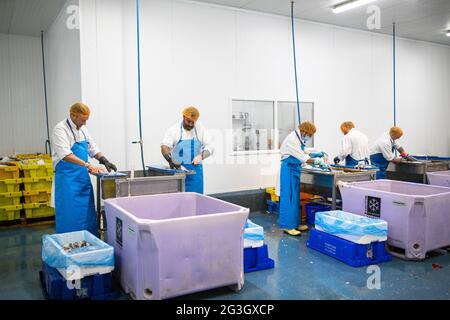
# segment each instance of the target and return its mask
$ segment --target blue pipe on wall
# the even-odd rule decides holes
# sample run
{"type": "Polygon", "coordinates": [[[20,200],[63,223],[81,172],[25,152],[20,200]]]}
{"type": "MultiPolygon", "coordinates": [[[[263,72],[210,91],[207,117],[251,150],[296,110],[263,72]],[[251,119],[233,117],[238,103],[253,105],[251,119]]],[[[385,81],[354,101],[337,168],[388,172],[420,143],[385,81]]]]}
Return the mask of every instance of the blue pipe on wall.
{"type": "Polygon", "coordinates": [[[141,66],[140,43],[140,25],[139,4],[139,0],[136,0],[136,8],[137,30],[137,44],[138,76],[138,97],[139,119],[139,130],[140,140],[132,143],[139,143],[140,147],[141,159],[144,176],[147,176],[145,165],[144,156],[143,142],[142,123],[142,116],[141,93],[141,66]]]}
{"type": "Polygon", "coordinates": [[[296,95],[296,100],[297,106],[298,118],[299,124],[301,123],[300,106],[299,96],[298,81],[297,72],[296,55],[295,40],[294,21],[294,15],[293,13],[294,3],[292,0],[291,5],[291,13],[292,33],[293,48],[294,66],[295,81],[296,95]]]}

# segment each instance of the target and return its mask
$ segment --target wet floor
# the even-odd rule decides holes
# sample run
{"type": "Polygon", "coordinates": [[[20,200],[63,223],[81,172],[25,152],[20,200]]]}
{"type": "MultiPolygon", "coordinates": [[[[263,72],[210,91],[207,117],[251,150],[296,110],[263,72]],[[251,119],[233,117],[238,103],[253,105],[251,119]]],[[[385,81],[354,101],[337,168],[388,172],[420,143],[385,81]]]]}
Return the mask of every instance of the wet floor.
{"type": "MultiPolygon", "coordinates": [[[[367,283],[370,276],[367,267],[354,268],[332,258],[306,247],[308,232],[303,233],[301,237],[292,237],[281,232],[276,225],[277,215],[254,213],[250,215],[251,220],[265,228],[265,241],[269,248],[269,256],[275,260],[275,268],[245,274],[245,283],[243,289],[237,294],[225,287],[182,297],[184,299],[253,299],[257,300],[280,299],[406,299],[450,299],[450,254],[436,254],[420,262],[405,261],[395,258],[390,262],[379,264],[380,272],[380,289],[368,288],[367,283]]],[[[0,229],[0,299],[44,299],[40,285],[38,273],[41,267],[41,241],[43,234],[54,233],[54,226],[37,226],[0,229]]],[[[118,299],[128,299],[126,295],[121,293],[118,299]]]]}

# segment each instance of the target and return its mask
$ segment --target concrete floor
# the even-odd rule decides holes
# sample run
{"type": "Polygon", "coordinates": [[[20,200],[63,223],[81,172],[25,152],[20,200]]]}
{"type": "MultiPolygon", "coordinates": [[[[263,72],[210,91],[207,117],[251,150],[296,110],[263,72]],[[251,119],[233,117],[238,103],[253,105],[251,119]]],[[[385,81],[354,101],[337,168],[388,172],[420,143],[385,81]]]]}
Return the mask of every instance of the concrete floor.
{"type": "MultiPolygon", "coordinates": [[[[395,299],[450,299],[450,254],[435,255],[421,262],[407,262],[395,258],[390,262],[380,264],[381,274],[381,290],[369,290],[366,285],[369,275],[366,267],[354,268],[306,247],[308,232],[299,237],[293,237],[283,234],[276,226],[277,216],[252,212],[251,220],[264,227],[266,235],[265,241],[269,248],[269,254],[276,264],[274,269],[254,272],[245,274],[245,286],[239,293],[234,293],[227,288],[222,288],[181,297],[181,299],[252,299],[259,300],[282,299],[395,299]],[[442,266],[442,268],[433,268],[433,263],[442,266]]],[[[43,299],[38,275],[41,265],[41,236],[54,232],[54,226],[36,226],[36,227],[0,229],[0,299],[43,299]]],[[[122,293],[118,299],[128,299],[126,295],[122,293]]]]}

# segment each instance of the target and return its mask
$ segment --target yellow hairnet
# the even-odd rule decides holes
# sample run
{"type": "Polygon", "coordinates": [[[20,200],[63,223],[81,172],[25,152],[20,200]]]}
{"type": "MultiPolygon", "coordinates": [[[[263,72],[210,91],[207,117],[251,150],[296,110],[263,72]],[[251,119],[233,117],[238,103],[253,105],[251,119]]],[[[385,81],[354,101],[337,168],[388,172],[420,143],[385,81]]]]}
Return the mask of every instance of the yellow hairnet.
{"type": "Polygon", "coordinates": [[[346,121],[342,123],[340,127],[342,132],[345,132],[347,130],[349,131],[350,130],[354,128],[355,128],[355,126],[353,122],[351,121],[346,121]]]}
{"type": "Polygon", "coordinates": [[[76,115],[85,116],[89,116],[90,114],[90,108],[86,105],[82,103],[78,102],[74,104],[73,104],[70,109],[70,113],[76,115]]]}
{"type": "Polygon", "coordinates": [[[200,114],[196,107],[192,106],[188,107],[183,110],[183,116],[184,116],[188,119],[192,121],[197,121],[200,115],[200,114]]]}
{"type": "Polygon", "coordinates": [[[311,136],[315,134],[316,130],[317,130],[315,125],[312,123],[308,121],[304,121],[306,122],[302,122],[299,126],[299,130],[302,131],[307,132],[305,133],[311,136]]]}
{"type": "Polygon", "coordinates": [[[394,137],[396,139],[398,139],[402,137],[403,135],[403,130],[399,127],[392,127],[390,130],[390,135],[394,137]]]}

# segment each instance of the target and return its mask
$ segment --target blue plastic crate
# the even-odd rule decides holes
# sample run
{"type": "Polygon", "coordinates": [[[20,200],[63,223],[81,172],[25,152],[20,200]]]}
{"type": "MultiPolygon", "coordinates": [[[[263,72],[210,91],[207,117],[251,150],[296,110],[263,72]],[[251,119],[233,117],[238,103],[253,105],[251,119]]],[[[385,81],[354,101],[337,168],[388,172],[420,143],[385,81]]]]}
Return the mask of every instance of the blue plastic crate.
{"type": "Polygon", "coordinates": [[[69,289],[67,280],[61,275],[57,269],[49,266],[43,262],[42,269],[39,274],[42,287],[45,298],[49,300],[109,300],[116,297],[116,293],[113,288],[112,279],[112,273],[94,275],[85,277],[81,279],[79,289],[69,289]]]}
{"type": "Polygon", "coordinates": [[[312,202],[305,204],[306,217],[306,221],[307,225],[313,226],[315,223],[315,216],[316,212],[320,212],[329,211],[331,210],[331,206],[312,202]]]}
{"type": "Polygon", "coordinates": [[[279,202],[275,202],[270,200],[267,200],[267,211],[274,214],[279,214],[279,202]]]}
{"type": "Polygon", "coordinates": [[[310,232],[310,237],[307,243],[308,247],[335,258],[351,266],[356,267],[378,264],[378,263],[390,261],[392,260],[392,256],[385,251],[385,242],[374,242],[370,244],[358,244],[312,228],[310,232]]]}
{"type": "Polygon", "coordinates": [[[270,259],[268,256],[268,248],[265,243],[263,246],[255,248],[244,248],[244,273],[246,273],[261,270],[274,268],[275,264],[274,260],[270,259]]]}

